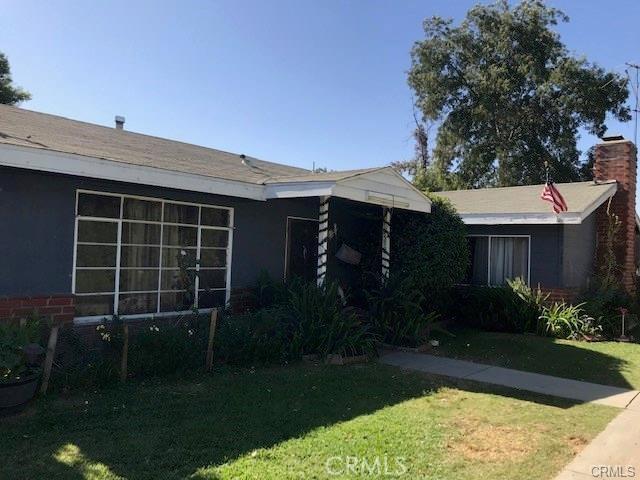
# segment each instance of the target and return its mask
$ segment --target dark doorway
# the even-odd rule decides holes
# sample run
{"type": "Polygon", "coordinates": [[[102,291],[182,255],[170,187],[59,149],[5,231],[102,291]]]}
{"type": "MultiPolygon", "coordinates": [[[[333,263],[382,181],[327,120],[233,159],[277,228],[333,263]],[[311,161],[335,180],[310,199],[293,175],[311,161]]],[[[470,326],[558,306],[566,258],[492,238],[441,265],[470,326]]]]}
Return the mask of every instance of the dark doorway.
{"type": "Polygon", "coordinates": [[[296,278],[300,278],[306,281],[315,281],[317,273],[318,243],[318,221],[313,219],[308,219],[289,217],[287,221],[286,269],[285,274],[287,281],[296,278]]]}

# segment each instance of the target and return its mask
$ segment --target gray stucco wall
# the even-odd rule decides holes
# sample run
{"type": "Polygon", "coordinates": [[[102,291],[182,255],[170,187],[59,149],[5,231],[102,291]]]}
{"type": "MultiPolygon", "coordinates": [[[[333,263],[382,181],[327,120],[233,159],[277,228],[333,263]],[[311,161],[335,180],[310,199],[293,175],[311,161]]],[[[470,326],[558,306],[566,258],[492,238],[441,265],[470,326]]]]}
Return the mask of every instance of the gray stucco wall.
{"type": "Polygon", "coordinates": [[[596,214],[593,213],[580,224],[576,225],[565,225],[563,228],[563,280],[564,286],[569,287],[582,288],[587,286],[590,278],[594,274],[596,239],[596,214]]]}
{"type": "Polygon", "coordinates": [[[0,296],[21,296],[70,293],[72,275],[76,189],[83,189],[137,195],[189,202],[233,207],[235,220],[232,257],[232,288],[249,286],[254,282],[261,269],[267,269],[274,278],[282,278],[284,270],[286,227],[286,216],[316,217],[318,213],[318,200],[314,198],[274,200],[266,202],[139,185],[0,167],[0,223],[2,230],[0,237],[0,296]]]}
{"type": "Polygon", "coordinates": [[[549,288],[563,287],[563,253],[562,249],[563,235],[562,225],[468,225],[468,234],[489,235],[531,235],[530,254],[530,285],[535,286],[539,285],[549,288]]]}

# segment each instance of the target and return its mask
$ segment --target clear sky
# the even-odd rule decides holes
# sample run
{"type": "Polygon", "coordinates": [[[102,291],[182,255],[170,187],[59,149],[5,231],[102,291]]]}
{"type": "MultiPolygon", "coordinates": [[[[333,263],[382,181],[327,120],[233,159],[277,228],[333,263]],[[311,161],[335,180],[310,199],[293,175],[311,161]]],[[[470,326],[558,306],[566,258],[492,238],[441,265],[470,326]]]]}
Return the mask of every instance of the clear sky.
{"type": "MultiPolygon", "coordinates": [[[[121,1],[3,0],[0,50],[8,55],[16,82],[34,95],[23,107],[110,126],[116,114],[126,116],[126,129],[255,156],[259,158],[306,167],[317,166],[338,169],[383,165],[410,156],[413,148],[411,94],[406,82],[410,48],[422,35],[421,22],[426,16],[439,15],[459,20],[474,2],[458,0],[277,0],[121,1]]],[[[549,3],[568,13],[572,21],[558,28],[571,51],[623,74],[626,61],[640,63],[640,0],[556,0],[549,3]]],[[[622,125],[611,122],[611,131],[633,138],[633,122],[622,125]]],[[[589,147],[595,139],[582,138],[581,148],[589,147]]]]}

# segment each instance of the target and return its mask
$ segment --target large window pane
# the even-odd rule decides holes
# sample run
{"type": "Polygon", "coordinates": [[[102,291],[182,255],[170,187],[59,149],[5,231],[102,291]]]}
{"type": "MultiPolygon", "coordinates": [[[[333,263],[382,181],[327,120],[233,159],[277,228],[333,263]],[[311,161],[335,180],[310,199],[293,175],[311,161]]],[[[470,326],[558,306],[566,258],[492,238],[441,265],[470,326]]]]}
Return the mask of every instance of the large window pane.
{"type": "Polygon", "coordinates": [[[176,226],[170,225],[164,225],[163,230],[163,245],[172,246],[179,246],[184,247],[193,246],[193,247],[197,246],[197,227],[176,226]]]}
{"type": "Polygon", "coordinates": [[[159,202],[130,198],[125,197],[123,207],[123,218],[126,219],[152,221],[160,221],[162,213],[162,204],[159,202]]]}
{"type": "Polygon", "coordinates": [[[227,247],[228,241],[228,231],[224,230],[206,229],[202,229],[201,234],[201,247],[227,247]]]}
{"type": "Polygon", "coordinates": [[[182,260],[183,265],[187,267],[196,267],[196,248],[163,248],[162,264],[163,268],[180,268],[182,260]]]}
{"type": "Polygon", "coordinates": [[[528,238],[506,237],[491,237],[490,285],[504,285],[509,280],[520,276],[526,283],[528,280],[528,238]]]}
{"type": "Polygon", "coordinates": [[[118,218],[120,217],[120,208],[121,198],[118,196],[107,196],[84,193],[80,193],[78,197],[78,215],[95,217],[118,218]]]}
{"type": "Polygon", "coordinates": [[[121,292],[134,291],[158,290],[158,280],[159,272],[157,269],[143,270],[127,270],[123,269],[120,271],[119,284],[119,289],[121,292]]]}
{"type": "Polygon", "coordinates": [[[118,224],[115,222],[104,222],[84,220],[78,220],[78,242],[101,243],[109,243],[116,244],[117,240],[118,224]]]}
{"type": "Polygon", "coordinates": [[[488,247],[489,241],[489,237],[468,237],[470,256],[470,263],[466,278],[464,283],[475,285],[487,285],[488,281],[488,258],[489,252],[488,247]]]}
{"type": "Polygon", "coordinates": [[[149,244],[160,245],[160,225],[156,224],[135,223],[123,222],[122,227],[122,244],[149,244]]]}
{"type": "Polygon", "coordinates": [[[230,215],[229,214],[229,210],[216,208],[210,208],[202,207],[201,216],[201,225],[213,226],[228,227],[230,215]]]}
{"type": "Polygon", "coordinates": [[[189,282],[194,281],[193,275],[184,278],[184,275],[181,270],[163,270],[161,277],[161,290],[186,290],[189,284],[189,282]]]}
{"type": "Polygon", "coordinates": [[[114,314],[114,294],[110,295],[101,295],[81,296],[79,295],[75,297],[75,309],[76,315],[80,317],[87,316],[93,316],[102,315],[109,316],[114,314]]]}
{"type": "Polygon", "coordinates": [[[121,246],[121,267],[159,267],[160,247],[132,246],[121,246]]]}
{"type": "Polygon", "coordinates": [[[117,248],[116,246],[102,245],[77,245],[77,252],[76,265],[79,267],[116,267],[116,258],[117,248]]]}
{"type": "Polygon", "coordinates": [[[169,203],[165,203],[164,216],[164,222],[173,223],[191,224],[198,225],[198,207],[196,206],[169,203]]]}
{"type": "Polygon", "coordinates": [[[224,249],[202,249],[200,255],[200,267],[225,267],[226,263],[227,251],[224,249]]]}
{"type": "Polygon", "coordinates": [[[163,292],[160,296],[160,312],[169,312],[190,310],[193,305],[193,300],[188,292],[163,292]]]}
{"type": "Polygon", "coordinates": [[[157,302],[158,296],[156,292],[152,293],[120,294],[118,302],[118,311],[120,315],[135,314],[140,314],[152,312],[157,312],[157,302]]]}
{"type": "Polygon", "coordinates": [[[115,292],[115,270],[76,270],[76,293],[100,293],[115,292]]]}

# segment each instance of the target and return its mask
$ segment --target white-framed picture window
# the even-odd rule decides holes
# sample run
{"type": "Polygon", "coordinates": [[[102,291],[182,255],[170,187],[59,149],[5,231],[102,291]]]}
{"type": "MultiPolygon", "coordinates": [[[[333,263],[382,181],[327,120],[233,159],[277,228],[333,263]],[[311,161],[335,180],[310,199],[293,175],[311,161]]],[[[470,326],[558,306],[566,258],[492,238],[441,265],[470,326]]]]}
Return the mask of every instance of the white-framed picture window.
{"type": "Polygon", "coordinates": [[[222,306],[229,300],[230,293],[233,208],[101,192],[77,190],[76,203],[73,292],[76,296],[76,316],[80,318],[102,317],[113,315],[126,316],[173,313],[190,310],[193,305],[200,310],[222,306]]]}
{"type": "Polygon", "coordinates": [[[464,283],[474,285],[505,286],[507,281],[519,277],[529,284],[530,280],[530,244],[531,240],[529,235],[468,235],[470,254],[470,266],[464,283]]]}

